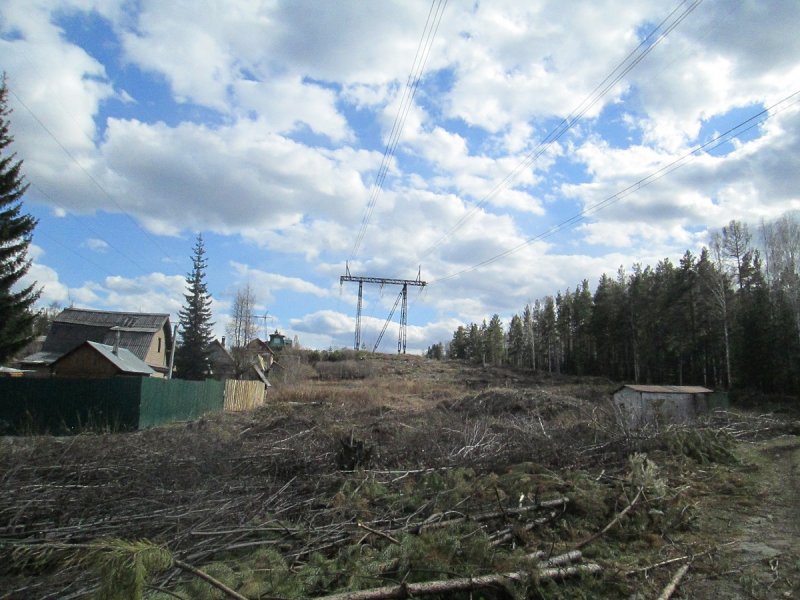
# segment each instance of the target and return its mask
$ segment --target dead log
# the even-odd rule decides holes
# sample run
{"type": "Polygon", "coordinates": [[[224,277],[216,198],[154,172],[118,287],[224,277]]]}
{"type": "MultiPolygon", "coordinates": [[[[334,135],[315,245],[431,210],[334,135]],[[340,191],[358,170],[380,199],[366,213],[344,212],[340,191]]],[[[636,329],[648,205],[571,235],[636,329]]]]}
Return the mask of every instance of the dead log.
{"type": "Polygon", "coordinates": [[[446,519],[431,522],[430,519],[424,523],[411,527],[411,529],[420,532],[425,530],[441,528],[464,522],[471,521],[477,522],[523,515],[530,512],[550,508],[566,506],[570,500],[566,497],[562,497],[554,499],[540,502],[533,505],[524,507],[507,509],[503,511],[494,511],[446,519]]]}
{"type": "Polygon", "coordinates": [[[582,553],[578,550],[573,550],[568,552],[551,558],[543,562],[540,562],[538,566],[540,569],[544,569],[561,566],[577,562],[582,558],[582,553]]]}
{"type": "Polygon", "coordinates": [[[678,570],[672,579],[659,596],[657,600],[669,600],[684,576],[688,570],[690,565],[687,563],[678,570]]]}
{"type": "Polygon", "coordinates": [[[593,563],[588,564],[539,569],[529,573],[523,571],[500,574],[493,574],[481,576],[405,584],[341,593],[318,597],[313,600],[380,600],[403,599],[408,597],[470,591],[498,586],[502,587],[507,582],[524,582],[532,578],[560,580],[586,574],[598,574],[601,570],[601,566],[593,563]]]}

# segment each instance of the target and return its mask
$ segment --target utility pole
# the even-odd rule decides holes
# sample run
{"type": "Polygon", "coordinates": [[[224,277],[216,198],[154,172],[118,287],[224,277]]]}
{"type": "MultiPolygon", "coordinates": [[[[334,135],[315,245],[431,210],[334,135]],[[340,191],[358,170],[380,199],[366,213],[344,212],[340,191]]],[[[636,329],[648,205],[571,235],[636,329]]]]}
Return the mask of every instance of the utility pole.
{"type": "MultiPolygon", "coordinates": [[[[356,316],[354,350],[359,350],[361,346],[361,316],[363,301],[363,283],[373,283],[381,285],[402,285],[399,300],[402,300],[401,307],[400,328],[398,340],[398,353],[406,353],[408,305],[408,285],[422,287],[428,283],[421,280],[421,267],[415,280],[377,277],[355,276],[350,274],[349,267],[346,263],[346,274],[340,277],[340,285],[346,282],[358,282],[359,286],[356,316]]],[[[394,312],[394,307],[387,321],[387,325],[394,312]]]]}

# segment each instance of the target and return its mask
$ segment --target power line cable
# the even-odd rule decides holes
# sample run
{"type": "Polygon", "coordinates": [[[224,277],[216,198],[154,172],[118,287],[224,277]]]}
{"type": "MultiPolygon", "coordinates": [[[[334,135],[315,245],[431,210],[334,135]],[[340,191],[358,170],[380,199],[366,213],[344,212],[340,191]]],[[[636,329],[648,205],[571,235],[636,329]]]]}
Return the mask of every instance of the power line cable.
{"type": "Polygon", "coordinates": [[[66,207],[50,195],[40,186],[33,182],[29,184],[53,204],[65,211],[65,213],[95,236],[101,241],[106,244],[123,258],[135,266],[145,274],[147,274],[148,270],[113,244],[106,239],[92,227],[83,221],[78,220],[66,207]]]}
{"type": "Polygon", "coordinates": [[[422,73],[427,62],[434,38],[439,26],[446,2],[433,0],[409,75],[401,99],[376,178],[360,229],[351,254],[351,259],[356,257],[375,207],[378,196],[381,190],[401,135],[403,127],[412,103],[418,89],[422,73]],[[430,18],[433,13],[433,25],[430,18]],[[434,5],[436,10],[434,15],[434,5]]]}
{"type": "Polygon", "coordinates": [[[114,277],[116,275],[110,271],[79,252],[70,246],[59,240],[53,236],[43,231],[36,231],[34,236],[43,236],[47,238],[52,242],[60,246],[80,259],[96,268],[98,270],[103,272],[110,277],[114,277]]]}
{"type": "Polygon", "coordinates": [[[590,215],[594,214],[662,178],[687,164],[703,150],[712,150],[736,138],[797,103],[797,100],[781,108],[770,115],[772,111],[800,94],[798,90],[713,138],[654,172],[640,179],[633,184],[606,198],[594,204],[587,207],[578,213],[543,232],[522,242],[516,246],[467,268],[461,270],[435,280],[429,280],[428,285],[453,279],[466,273],[475,271],[521,250],[534,242],[539,241],[576,224],[590,215]]]}
{"type": "Polygon", "coordinates": [[[17,101],[32,117],[53,140],[61,149],[78,167],[99,191],[114,204],[117,208],[135,227],[141,231],[144,235],[166,258],[170,258],[168,254],[158,242],[158,241],[149,234],[117,201],[97,180],[80,162],[75,156],[55,135],[22,99],[17,95],[13,89],[9,88],[9,92],[14,96],[17,101]]]}
{"type": "Polygon", "coordinates": [[[609,73],[575,109],[552,130],[499,182],[477,203],[435,242],[419,256],[420,260],[428,256],[462,227],[484,206],[510,185],[541,156],[546,152],[550,145],[557,141],[568,131],[620,81],[634,68],[671,32],[692,12],[696,9],[703,0],[692,0],[685,9],[672,20],[681,7],[687,4],[687,0],[683,1],[672,11],[609,73]],[[649,43],[656,34],[659,35],[649,43]]]}
{"type": "Polygon", "coordinates": [[[399,141],[407,117],[420,84],[421,78],[428,61],[435,37],[438,31],[445,8],[448,0],[432,0],[427,19],[419,42],[410,73],[407,79],[383,155],[381,163],[377,173],[359,230],[351,252],[350,260],[356,258],[370,221],[379,195],[382,188],[399,141]]]}

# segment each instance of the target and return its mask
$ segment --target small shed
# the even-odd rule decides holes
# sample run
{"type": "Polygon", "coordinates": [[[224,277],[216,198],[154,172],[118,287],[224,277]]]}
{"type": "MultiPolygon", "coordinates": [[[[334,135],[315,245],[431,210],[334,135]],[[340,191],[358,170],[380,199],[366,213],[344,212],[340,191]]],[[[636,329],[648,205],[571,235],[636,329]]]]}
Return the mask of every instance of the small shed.
{"type": "Polygon", "coordinates": [[[713,392],[709,389],[699,386],[684,386],[642,385],[628,384],[622,386],[613,392],[613,403],[620,411],[623,417],[630,426],[640,426],[650,423],[677,423],[690,421],[709,410],[709,400],[713,392]]]}
{"type": "Polygon", "coordinates": [[[120,376],[128,376],[149,377],[157,374],[154,369],[127,349],[116,346],[111,346],[91,341],[86,341],[54,362],[51,367],[52,374],[56,377],[89,378],[104,378],[120,376]]]}

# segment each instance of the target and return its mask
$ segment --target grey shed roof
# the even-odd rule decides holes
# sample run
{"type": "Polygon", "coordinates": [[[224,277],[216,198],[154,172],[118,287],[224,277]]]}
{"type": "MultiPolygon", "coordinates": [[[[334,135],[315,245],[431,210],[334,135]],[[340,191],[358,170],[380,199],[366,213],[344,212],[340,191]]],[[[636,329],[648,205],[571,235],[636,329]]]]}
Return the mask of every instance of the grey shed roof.
{"type": "Polygon", "coordinates": [[[665,393],[688,394],[713,393],[713,391],[704,387],[698,386],[678,386],[625,384],[616,390],[617,391],[627,388],[638,392],[651,393],[665,393]]]}
{"type": "Polygon", "coordinates": [[[87,341],[63,356],[56,363],[79,349],[85,345],[93,349],[120,370],[123,374],[146,375],[151,375],[155,373],[153,369],[127,349],[120,347],[115,355],[114,348],[115,347],[91,341],[87,341]]]}
{"type": "Polygon", "coordinates": [[[24,357],[20,362],[21,364],[27,366],[33,366],[40,365],[44,366],[52,364],[56,360],[62,355],[62,353],[56,352],[47,352],[41,351],[24,357]]]}
{"type": "Polygon", "coordinates": [[[69,308],[63,311],[55,318],[42,348],[45,353],[65,354],[87,340],[113,346],[117,340],[117,330],[119,334],[119,345],[129,350],[140,359],[144,359],[152,341],[153,335],[163,328],[165,332],[165,342],[168,347],[171,343],[172,333],[167,325],[169,318],[169,314],[155,313],[136,313],[103,311],[69,308]]]}

